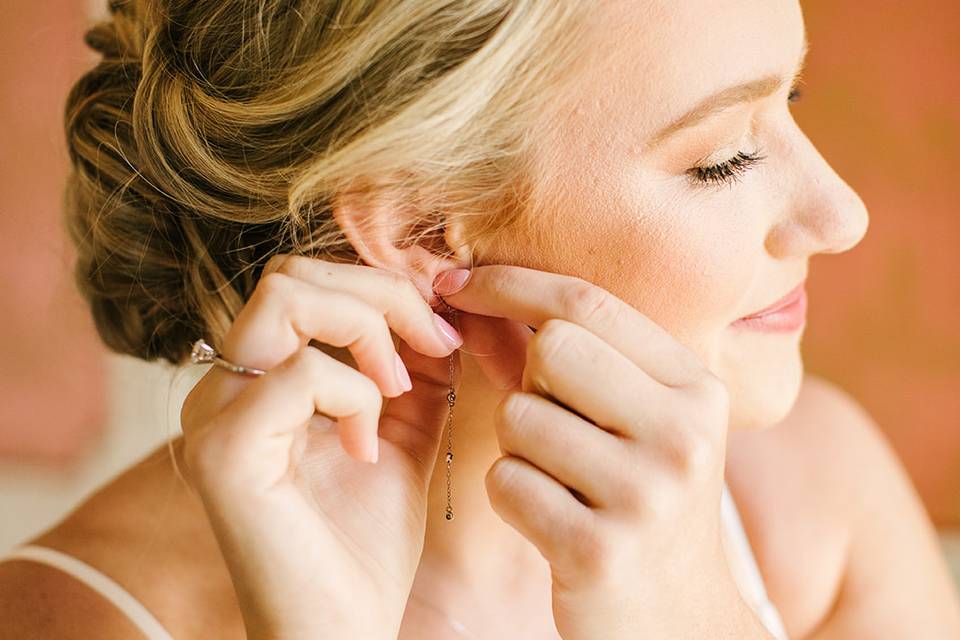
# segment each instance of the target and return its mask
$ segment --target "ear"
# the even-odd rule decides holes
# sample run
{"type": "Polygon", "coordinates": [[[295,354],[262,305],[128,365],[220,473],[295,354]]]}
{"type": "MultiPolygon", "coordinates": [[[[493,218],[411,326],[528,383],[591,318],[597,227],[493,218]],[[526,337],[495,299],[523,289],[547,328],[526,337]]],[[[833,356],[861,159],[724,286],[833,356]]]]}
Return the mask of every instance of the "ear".
{"type": "Polygon", "coordinates": [[[448,217],[444,222],[443,242],[447,247],[434,247],[404,242],[408,234],[427,213],[416,199],[404,198],[397,192],[384,187],[373,187],[340,194],[333,201],[332,212],[335,219],[364,264],[407,275],[432,307],[440,307],[440,299],[433,293],[432,285],[435,278],[440,272],[454,268],[471,266],[470,248],[466,244],[462,222],[454,217],[448,217]],[[443,256],[440,251],[454,250],[454,257],[443,256]]]}

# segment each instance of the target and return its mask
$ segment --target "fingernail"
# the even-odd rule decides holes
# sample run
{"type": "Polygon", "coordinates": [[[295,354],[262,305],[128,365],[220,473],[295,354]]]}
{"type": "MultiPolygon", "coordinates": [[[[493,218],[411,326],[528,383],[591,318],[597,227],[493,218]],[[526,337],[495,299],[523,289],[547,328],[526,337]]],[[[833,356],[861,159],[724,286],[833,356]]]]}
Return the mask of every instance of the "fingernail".
{"type": "Polygon", "coordinates": [[[459,348],[463,343],[463,339],[457,330],[438,314],[434,313],[434,322],[442,337],[445,343],[452,348],[459,348]]]}
{"type": "Polygon", "coordinates": [[[398,354],[395,351],[395,366],[397,379],[404,391],[410,391],[412,388],[412,384],[409,375],[405,366],[398,354]]]}
{"type": "Polygon", "coordinates": [[[470,269],[458,268],[440,273],[433,282],[433,290],[440,295],[450,295],[462,289],[466,283],[470,275],[470,269]]]}

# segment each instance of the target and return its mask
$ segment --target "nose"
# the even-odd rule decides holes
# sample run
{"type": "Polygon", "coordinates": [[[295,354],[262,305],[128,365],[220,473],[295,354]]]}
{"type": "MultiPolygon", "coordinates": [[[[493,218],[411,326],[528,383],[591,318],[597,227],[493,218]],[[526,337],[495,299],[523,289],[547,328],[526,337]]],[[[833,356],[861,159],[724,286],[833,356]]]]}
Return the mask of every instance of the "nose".
{"type": "Polygon", "coordinates": [[[857,245],[865,234],[869,225],[869,215],[863,200],[834,170],[800,129],[796,128],[791,154],[793,161],[789,166],[794,175],[792,179],[782,182],[792,195],[786,200],[787,212],[770,231],[766,240],[767,251],[777,258],[806,257],[816,253],[842,253],[857,245]]]}

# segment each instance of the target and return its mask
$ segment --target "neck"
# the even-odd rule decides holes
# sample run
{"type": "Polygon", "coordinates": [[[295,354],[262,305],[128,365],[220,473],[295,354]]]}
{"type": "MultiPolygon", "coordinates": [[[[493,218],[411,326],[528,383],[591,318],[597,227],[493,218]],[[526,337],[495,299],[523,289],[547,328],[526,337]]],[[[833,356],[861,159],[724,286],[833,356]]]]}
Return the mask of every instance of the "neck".
{"type": "Polygon", "coordinates": [[[500,599],[521,596],[521,591],[538,590],[550,581],[549,566],[535,546],[499,517],[491,506],[485,487],[485,475],[493,463],[501,454],[493,423],[493,411],[506,392],[496,389],[479,369],[473,357],[461,352],[461,379],[453,412],[452,449],[454,454],[451,472],[453,520],[446,520],[447,491],[446,458],[448,434],[443,434],[429,490],[427,520],[423,553],[413,593],[449,600],[459,599],[450,592],[460,592],[475,603],[502,594],[500,599]]]}
{"type": "MultiPolygon", "coordinates": [[[[500,604],[538,593],[550,595],[550,566],[533,544],[500,518],[490,505],[485,486],[485,475],[495,460],[501,455],[493,421],[493,411],[507,393],[494,387],[478,367],[474,357],[461,352],[462,375],[453,412],[453,462],[451,472],[453,520],[446,520],[447,492],[446,468],[447,432],[443,433],[429,489],[427,521],[423,553],[412,593],[429,598],[436,604],[451,603],[455,608],[460,597],[471,599],[472,603],[496,601],[499,593],[500,604]]],[[[728,562],[736,568],[739,560],[730,550],[727,528],[720,527],[728,562]]]]}

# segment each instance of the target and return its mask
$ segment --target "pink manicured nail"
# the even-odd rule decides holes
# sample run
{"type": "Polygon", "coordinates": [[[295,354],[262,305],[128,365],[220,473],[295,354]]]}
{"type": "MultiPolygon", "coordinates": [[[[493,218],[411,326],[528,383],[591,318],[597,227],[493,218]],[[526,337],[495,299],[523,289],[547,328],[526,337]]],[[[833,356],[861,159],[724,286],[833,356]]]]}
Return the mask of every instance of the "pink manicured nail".
{"type": "Polygon", "coordinates": [[[412,384],[409,375],[405,366],[398,354],[395,351],[395,366],[397,379],[404,391],[410,391],[412,388],[412,384]]]}
{"type": "Polygon", "coordinates": [[[433,284],[433,290],[440,295],[450,295],[462,289],[466,283],[471,273],[469,269],[458,268],[443,272],[437,276],[433,284]]]}
{"type": "Polygon", "coordinates": [[[453,348],[459,348],[463,343],[463,339],[457,330],[438,314],[434,313],[434,321],[442,337],[447,345],[453,348]]]}

